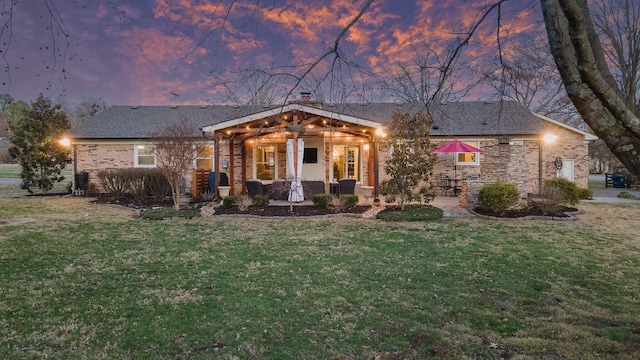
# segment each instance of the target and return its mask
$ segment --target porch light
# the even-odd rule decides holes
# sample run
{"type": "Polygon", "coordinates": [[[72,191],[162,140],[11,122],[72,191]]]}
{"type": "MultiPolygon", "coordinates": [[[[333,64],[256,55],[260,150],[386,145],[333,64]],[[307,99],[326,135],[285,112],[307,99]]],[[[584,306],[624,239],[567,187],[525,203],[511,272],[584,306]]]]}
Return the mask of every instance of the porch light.
{"type": "Polygon", "coordinates": [[[68,138],[66,137],[64,137],[58,140],[59,144],[65,147],[69,147],[71,144],[71,140],[68,138]]]}
{"type": "Polygon", "coordinates": [[[557,135],[549,133],[543,135],[543,136],[539,141],[539,146],[538,148],[539,152],[538,156],[539,174],[538,193],[540,194],[542,191],[543,185],[542,187],[543,175],[543,144],[549,144],[553,143],[557,139],[557,135]]]}
{"type": "Polygon", "coordinates": [[[375,133],[376,136],[380,138],[382,138],[386,137],[386,133],[383,128],[376,128],[375,133]]]}
{"type": "Polygon", "coordinates": [[[368,144],[364,144],[363,149],[366,151],[370,150],[369,149],[369,144],[367,143],[368,144]]]}

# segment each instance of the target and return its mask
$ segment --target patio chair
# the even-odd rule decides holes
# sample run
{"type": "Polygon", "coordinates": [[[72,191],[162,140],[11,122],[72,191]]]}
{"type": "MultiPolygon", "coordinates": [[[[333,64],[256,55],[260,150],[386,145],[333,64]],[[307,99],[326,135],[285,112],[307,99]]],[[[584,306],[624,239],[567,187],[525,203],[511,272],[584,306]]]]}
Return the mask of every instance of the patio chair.
{"type": "Polygon", "coordinates": [[[444,195],[452,196],[454,188],[451,183],[451,179],[448,176],[440,174],[437,174],[435,178],[435,184],[436,186],[440,191],[441,196],[446,196],[444,195]]]}
{"type": "Polygon", "coordinates": [[[356,180],[354,179],[348,178],[344,178],[339,180],[338,181],[340,185],[340,193],[341,195],[346,194],[355,194],[355,190],[356,180]]]}
{"type": "Polygon", "coordinates": [[[265,191],[264,186],[260,180],[247,180],[246,183],[247,193],[250,198],[252,198],[256,195],[264,195],[265,191]]]}

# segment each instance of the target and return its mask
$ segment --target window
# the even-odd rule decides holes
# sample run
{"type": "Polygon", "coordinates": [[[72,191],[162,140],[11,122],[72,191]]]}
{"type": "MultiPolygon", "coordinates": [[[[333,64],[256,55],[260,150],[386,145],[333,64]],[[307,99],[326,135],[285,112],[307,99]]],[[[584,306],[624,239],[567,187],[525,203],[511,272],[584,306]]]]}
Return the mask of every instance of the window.
{"type": "Polygon", "coordinates": [[[334,145],[332,151],[332,165],[333,173],[332,177],[336,179],[347,178],[351,178],[360,181],[360,147],[356,145],[334,145]]]}
{"type": "Polygon", "coordinates": [[[152,145],[134,145],[134,167],[155,167],[155,147],[152,145]]]}
{"type": "Polygon", "coordinates": [[[196,148],[196,169],[201,170],[213,170],[213,146],[209,145],[197,145],[196,148]]]}
{"type": "Polygon", "coordinates": [[[304,148],[303,164],[304,163],[316,163],[318,162],[317,157],[317,148],[304,148]]]}
{"type": "Polygon", "coordinates": [[[255,149],[256,178],[262,180],[276,180],[276,150],[275,146],[271,145],[266,146],[264,145],[258,145],[255,149]]]}
{"type": "MultiPolygon", "coordinates": [[[[479,153],[456,153],[456,165],[479,165],[479,153]]],[[[476,142],[465,142],[465,144],[475,147],[475,148],[479,148],[479,142],[475,141],[476,142]]]]}

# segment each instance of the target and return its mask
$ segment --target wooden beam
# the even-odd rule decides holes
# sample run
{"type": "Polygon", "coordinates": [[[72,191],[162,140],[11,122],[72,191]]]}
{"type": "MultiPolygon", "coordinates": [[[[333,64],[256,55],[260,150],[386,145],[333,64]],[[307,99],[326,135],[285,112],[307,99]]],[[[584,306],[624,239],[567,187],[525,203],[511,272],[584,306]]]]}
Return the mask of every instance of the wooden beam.
{"type": "Polygon", "coordinates": [[[235,164],[234,153],[234,140],[230,139],[228,143],[229,149],[229,166],[228,170],[229,172],[229,176],[230,194],[234,195],[235,194],[234,189],[234,178],[235,180],[234,173],[235,164]]]}

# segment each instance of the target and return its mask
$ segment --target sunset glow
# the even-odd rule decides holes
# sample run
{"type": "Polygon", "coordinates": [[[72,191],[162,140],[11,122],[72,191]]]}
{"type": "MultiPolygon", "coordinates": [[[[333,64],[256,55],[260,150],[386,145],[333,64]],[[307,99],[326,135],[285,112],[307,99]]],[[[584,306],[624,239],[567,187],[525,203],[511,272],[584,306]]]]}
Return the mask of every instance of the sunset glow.
{"type": "MultiPolygon", "coordinates": [[[[52,34],[42,19],[49,16],[45,8],[31,8],[19,1],[13,19],[11,46],[3,52],[10,72],[3,74],[1,92],[26,100],[32,100],[40,93],[53,98],[62,96],[72,101],[85,97],[103,98],[108,104],[159,105],[210,103],[242,103],[248,101],[251,91],[247,79],[258,74],[272,80],[276,101],[281,101],[304,90],[319,90],[326,101],[393,101],[379,84],[382,78],[398,71],[401,66],[412,66],[421,60],[432,77],[459,40],[475,23],[491,2],[445,1],[447,2],[376,0],[357,22],[342,37],[336,54],[331,54],[318,63],[319,59],[334,47],[336,38],[360,11],[364,1],[329,0],[258,2],[246,0],[235,1],[191,0],[147,0],[138,2],[116,1],[107,7],[101,2],[89,2],[83,7],[61,2],[57,3],[61,19],[68,30],[70,42],[63,53],[61,38],[57,40],[58,53],[52,54],[52,34]],[[303,81],[295,81],[304,74],[303,81]]],[[[465,46],[456,66],[464,70],[458,75],[466,81],[454,83],[456,87],[475,82],[497,57],[496,30],[497,14],[492,12],[465,46]]],[[[502,6],[501,23],[502,45],[507,56],[512,45],[544,37],[539,9],[508,1],[502,6]]],[[[470,94],[472,101],[481,96],[470,94]]]]}

